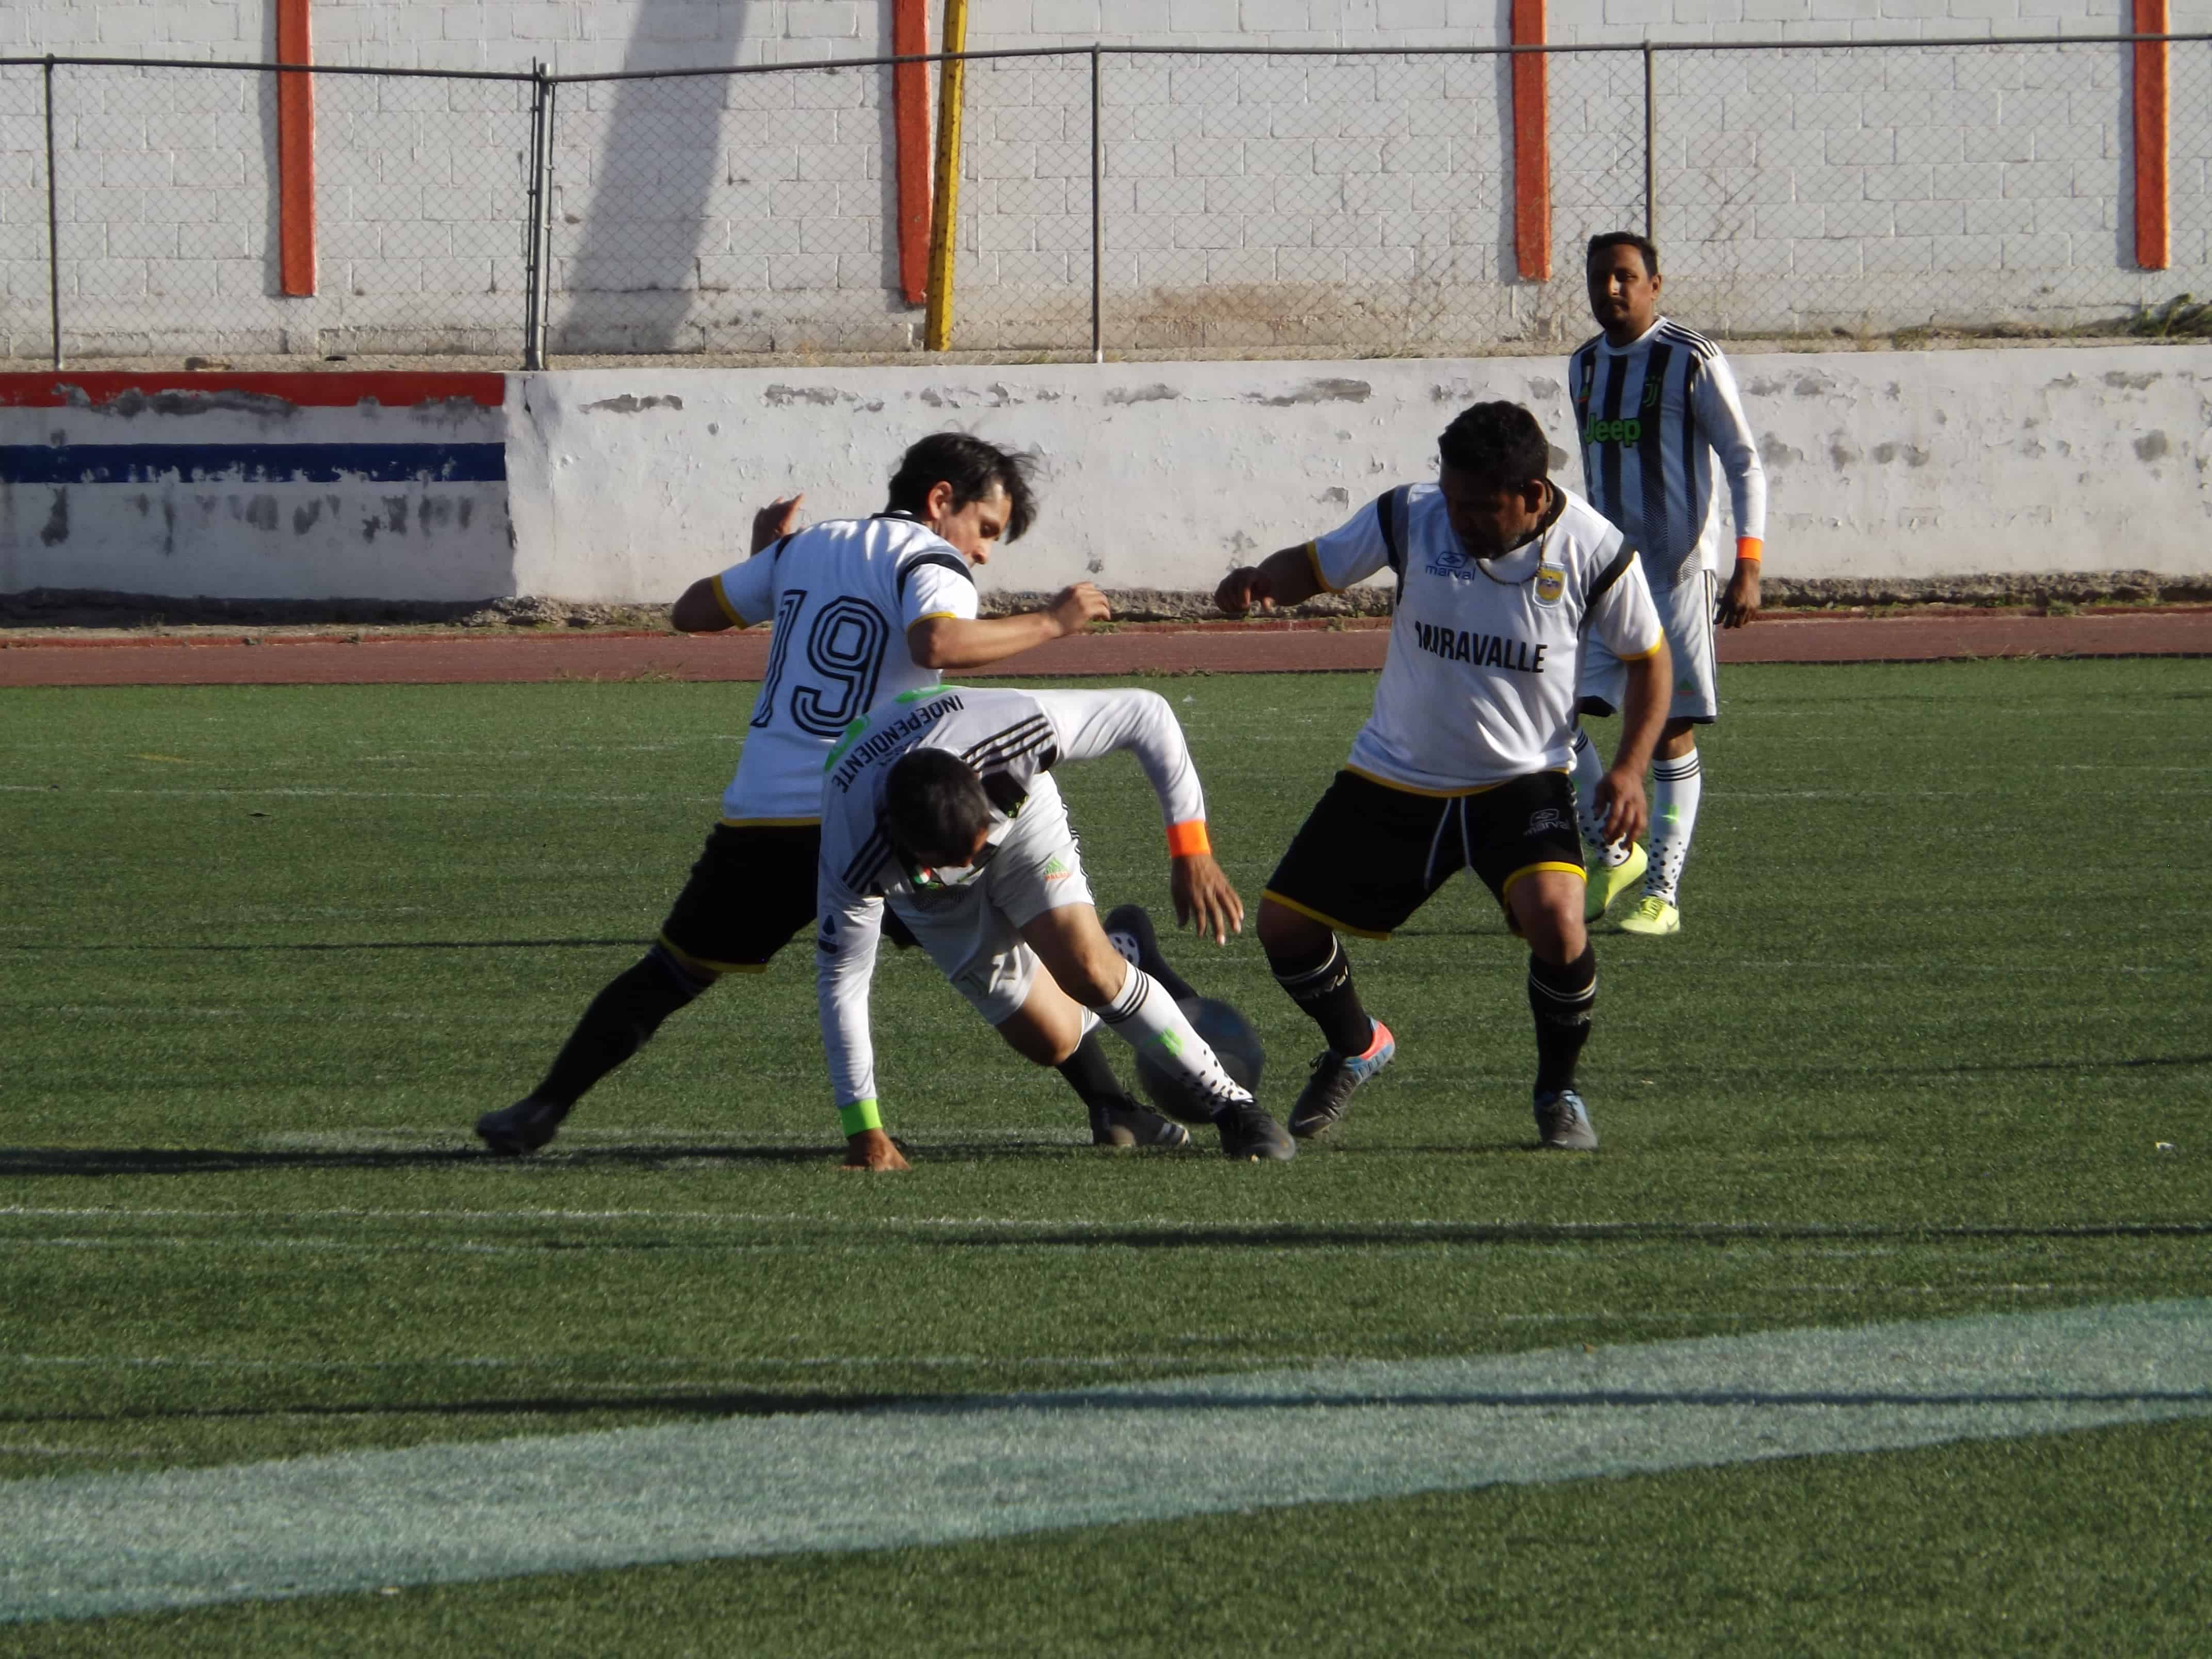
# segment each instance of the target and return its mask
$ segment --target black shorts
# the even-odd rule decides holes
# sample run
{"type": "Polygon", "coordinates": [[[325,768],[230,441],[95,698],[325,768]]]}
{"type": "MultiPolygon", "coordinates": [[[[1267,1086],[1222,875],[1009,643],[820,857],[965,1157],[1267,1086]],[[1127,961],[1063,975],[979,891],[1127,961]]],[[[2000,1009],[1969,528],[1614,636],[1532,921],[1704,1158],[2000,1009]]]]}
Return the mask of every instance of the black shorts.
{"type": "Polygon", "coordinates": [[[815,921],[820,836],[818,825],[725,824],[715,826],[661,928],[659,941],[691,962],[720,972],[759,972],[793,937],[815,921]]]}
{"type": "Polygon", "coordinates": [[[1563,772],[1530,774],[1472,794],[1439,797],[1392,788],[1347,770],[1340,771],[1301,828],[1267,885],[1265,896],[1342,933],[1386,939],[1462,867],[1472,869],[1502,904],[1518,878],[1541,870],[1584,871],[1571,783],[1563,772]]]}

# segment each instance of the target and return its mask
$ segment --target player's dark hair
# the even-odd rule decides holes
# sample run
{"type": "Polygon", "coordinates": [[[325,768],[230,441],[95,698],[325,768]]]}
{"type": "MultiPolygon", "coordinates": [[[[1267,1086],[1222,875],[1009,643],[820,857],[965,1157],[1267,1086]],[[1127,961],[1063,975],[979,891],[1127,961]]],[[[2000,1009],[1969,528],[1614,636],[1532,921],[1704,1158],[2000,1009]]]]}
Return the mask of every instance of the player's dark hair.
{"type": "Polygon", "coordinates": [[[1036,505],[1030,476],[1036,464],[1033,457],[1006,451],[981,438],[958,432],[938,432],[916,442],[906,451],[890,485],[888,508],[920,516],[926,512],[929,492],[939,482],[951,485],[955,510],[984,497],[994,485],[1005,490],[1010,507],[1005,540],[1018,541],[1035,520],[1036,505]]]}
{"type": "Polygon", "coordinates": [[[1637,249],[1642,258],[1647,276],[1657,276],[1660,272],[1659,254],[1656,244],[1646,236],[1629,231],[1618,231],[1599,234],[1589,239],[1586,252],[1586,267],[1602,253],[1616,247],[1627,246],[1637,249]]]}
{"type": "Polygon", "coordinates": [[[992,807],[977,773],[959,757],[941,749],[919,748],[899,758],[887,774],[884,808],[884,826],[894,844],[908,855],[964,852],[991,821],[992,807]]]}
{"type": "Polygon", "coordinates": [[[1500,401],[1473,404],[1455,417],[1439,437],[1438,447],[1441,464],[1483,489],[1510,489],[1526,483],[1547,478],[1550,457],[1549,445],[1534,415],[1518,404],[1500,401]]]}

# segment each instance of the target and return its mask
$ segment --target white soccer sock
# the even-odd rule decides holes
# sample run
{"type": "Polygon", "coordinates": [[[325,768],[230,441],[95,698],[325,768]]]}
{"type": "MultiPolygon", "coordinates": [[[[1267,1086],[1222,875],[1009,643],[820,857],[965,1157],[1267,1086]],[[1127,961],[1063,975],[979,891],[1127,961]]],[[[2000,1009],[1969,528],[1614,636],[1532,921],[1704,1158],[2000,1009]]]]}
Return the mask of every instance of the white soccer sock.
{"type": "Polygon", "coordinates": [[[1141,1054],[1149,1054],[1160,1066],[1219,1108],[1250,1103],[1252,1097],[1235,1082],[1164,988],[1132,963],[1121,988],[1109,1006],[1096,1011],[1107,1026],[1141,1054]]]}
{"type": "Polygon", "coordinates": [[[1618,867],[1630,858],[1632,846],[1625,839],[1610,843],[1604,843],[1602,821],[1595,811],[1597,788],[1604,771],[1595,746],[1583,731],[1577,727],[1572,752],[1572,781],[1575,788],[1578,823],[1586,848],[1591,852],[1593,863],[1601,860],[1607,867],[1618,867]]]}
{"type": "Polygon", "coordinates": [[[1671,905],[1676,902],[1680,881],[1690,849],[1702,791],[1700,757],[1695,749],[1678,759],[1657,759],[1653,763],[1652,825],[1649,841],[1650,863],[1644,890],[1671,905]]]}

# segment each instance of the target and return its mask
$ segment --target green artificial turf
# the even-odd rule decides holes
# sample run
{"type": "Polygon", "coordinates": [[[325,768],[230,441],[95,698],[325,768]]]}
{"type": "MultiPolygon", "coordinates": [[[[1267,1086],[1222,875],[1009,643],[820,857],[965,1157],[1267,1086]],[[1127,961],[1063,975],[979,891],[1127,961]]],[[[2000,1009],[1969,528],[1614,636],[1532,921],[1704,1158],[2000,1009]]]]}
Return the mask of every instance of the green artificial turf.
{"type": "MultiPolygon", "coordinates": [[[[1401,1046],[1335,1139],[1283,1168],[1091,1152],[1065,1086],[1007,1054],[923,961],[887,956],[875,999],[886,1115],[917,1163],[902,1179],[843,1174],[815,1028],[810,952],[720,987],[587,1101],[546,1156],[509,1164],[476,1156],[469,1121],[526,1091],[598,986],[637,956],[695,854],[744,731],[747,688],[671,684],[16,691],[0,696],[0,1172],[8,1297],[0,1349],[0,1478],[173,1467],[883,1399],[1235,1370],[1335,1357],[1407,1358],[2212,1292],[2205,934],[2212,894],[2212,672],[2193,661],[1732,669],[1675,939],[1600,936],[1601,1006],[1583,1078],[1605,1147],[1585,1159],[1532,1154],[1523,957],[1479,887],[1460,880],[1389,944],[1352,946],[1363,994],[1401,1046]]],[[[713,1650],[718,1617],[758,1613],[763,1648],[960,1647],[944,1609],[959,1599],[975,1650],[1214,1643],[1285,1650],[1476,1642],[1468,1617],[1532,1651],[1745,1646],[1803,1617],[1802,1650],[2039,1646],[1998,1636],[2085,1607],[2152,1652],[2205,1621],[2203,1583],[2160,1566],[2173,1518],[2159,1461],[2202,1462],[2201,1425],[2034,1443],[1178,1522],[877,1557],[661,1569],[88,1625],[283,1651],[384,1638],[480,1649],[544,1625],[582,1650],[713,1650]],[[1334,1582],[1344,1632],[1282,1583],[1316,1527],[1327,1559],[1380,1564],[1334,1582]],[[2127,1557],[2174,1610],[2136,1628],[2098,1590],[2127,1557]],[[2104,1531],[2086,1526],[2094,1482],[2118,1492],[2104,1531]],[[1759,1576],[1778,1537],[1800,1580],[1759,1576]],[[1949,1518],[1942,1551],[1899,1542],[1949,1518]]],[[[1164,679],[1206,778],[1217,850],[1249,901],[1343,756],[1373,683],[1367,676],[1164,679]]],[[[1063,775],[1099,902],[1167,905],[1158,812],[1133,765],[1115,759],[1063,775]]],[[[1169,947],[1186,975],[1251,1013],[1268,1046],[1267,1103],[1285,1111],[1318,1043],[1249,940],[1169,947]]]]}

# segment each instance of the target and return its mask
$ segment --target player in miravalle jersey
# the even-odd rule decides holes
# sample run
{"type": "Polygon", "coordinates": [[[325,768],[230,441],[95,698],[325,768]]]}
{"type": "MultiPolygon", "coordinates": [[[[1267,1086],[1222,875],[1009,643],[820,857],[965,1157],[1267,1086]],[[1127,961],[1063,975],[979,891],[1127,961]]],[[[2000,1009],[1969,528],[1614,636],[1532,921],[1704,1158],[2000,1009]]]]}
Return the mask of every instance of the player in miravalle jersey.
{"type": "Polygon", "coordinates": [[[1024,691],[946,686],[906,693],[855,725],[831,753],[823,775],[817,967],[822,1030],[851,1168],[897,1170],[908,1165],[884,1130],[868,1018],[868,997],[885,905],[909,929],[959,992],[1019,1054],[1044,1065],[1062,1065],[1101,1024],[1163,1066],[1212,1115],[1224,1152],[1234,1158],[1288,1159],[1296,1146],[1228,1074],[1165,987],[1119,952],[1098,921],[1054,768],[1126,750],[1137,758],[1163,807],[1176,916],[1220,943],[1241,926],[1243,905],[1210,853],[1202,792],[1181,728],[1164,698],[1147,690],[1024,691]]]}
{"type": "Polygon", "coordinates": [[[1548,478],[1548,446],[1534,416],[1516,404],[1488,402],[1465,410],[1442,434],[1437,482],[1394,488],[1331,533],[1231,573],[1217,588],[1217,605],[1231,616],[1340,590],[1389,566],[1400,585],[1388,651],[1370,719],[1269,880],[1258,915],[1258,935],[1279,982],[1319,1026],[1327,1041],[1289,1123],[1299,1138],[1324,1134],[1345,1115],[1352,1093],[1395,1055],[1393,1034],[1364,1011],[1339,934],[1384,939],[1462,866],[1483,879],[1531,949],[1527,984],[1538,1050],[1533,1105],[1542,1146],[1594,1149],[1598,1139],[1574,1079],[1596,996],[1596,965],[1583,922],[1583,872],[1569,778],[1577,666],[1585,638],[1601,641],[1625,666],[1625,706],[1620,748],[1595,793],[1608,837],[1635,837],[1646,822],[1643,775],[1664,714],[1669,657],[1638,558],[1620,530],[1548,478]]]}
{"type": "MultiPolygon", "coordinates": [[[[1642,876],[1644,890],[1620,924],[1626,932],[1658,936],[1680,931],[1679,884],[1690,848],[1702,788],[1694,728],[1717,718],[1714,623],[1730,629],[1752,623],[1759,612],[1766,502],[1765,476],[1728,363],[1713,343],[1660,315],[1658,252],[1645,237],[1617,231],[1589,242],[1586,270],[1592,313],[1604,331],[1571,355],[1569,377],[1590,503],[1623,529],[1641,551],[1673,657],[1674,694],[1653,766],[1652,821],[1649,854],[1632,841],[1601,842],[1594,804],[1601,769],[1594,745],[1578,732],[1574,768],[1591,869],[1585,912],[1594,921],[1642,876]],[[1735,559],[1724,591],[1715,596],[1720,523],[1711,465],[1717,452],[1727,477],[1737,534],[1735,559]]],[[[1608,715],[1620,704],[1621,668],[1601,641],[1584,656],[1581,690],[1583,711],[1608,715]]]]}
{"type": "MultiPolygon", "coordinates": [[[[1036,516],[1024,459],[968,434],[943,432],[916,442],[901,459],[884,514],[792,530],[799,498],[778,503],[756,519],[754,556],[690,586],[673,605],[671,622],[682,632],[711,632],[775,620],[771,654],[721,816],[650,951],[598,994],[538,1086],[514,1105],[482,1115],[476,1130],[493,1152],[517,1155],[544,1146],[582,1094],[646,1042],[665,1018],[727,974],[759,972],[793,934],[813,921],[823,758],[847,725],[880,699],[937,684],[942,670],[983,667],[1109,615],[1107,601],[1089,582],[1064,590],[1043,611],[982,621],[970,567],[988,562],[997,543],[1018,539],[1036,516]]],[[[1060,1068],[1088,1106],[1094,1139],[1103,1144],[1179,1144],[1187,1133],[1127,1097],[1095,1042],[1060,1068]]]]}

